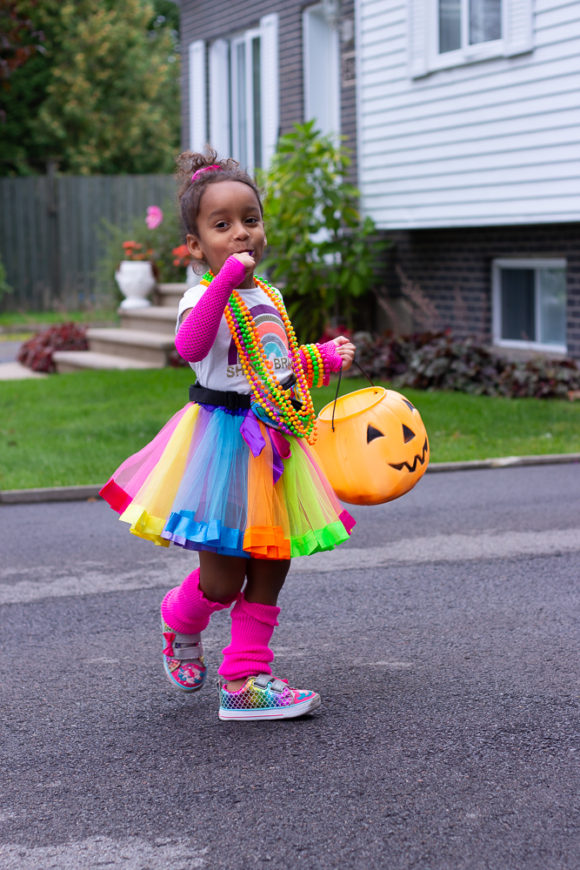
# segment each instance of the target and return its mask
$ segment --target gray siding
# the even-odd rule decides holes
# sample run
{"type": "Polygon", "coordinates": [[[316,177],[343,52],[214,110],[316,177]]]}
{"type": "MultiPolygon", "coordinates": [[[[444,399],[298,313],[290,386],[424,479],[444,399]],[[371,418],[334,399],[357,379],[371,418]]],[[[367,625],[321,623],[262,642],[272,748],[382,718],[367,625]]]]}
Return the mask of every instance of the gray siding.
{"type": "MultiPolygon", "coordinates": [[[[189,92],[187,59],[189,45],[200,39],[208,43],[218,38],[222,38],[257,25],[262,16],[272,13],[279,14],[280,117],[280,134],[288,133],[294,124],[304,120],[302,49],[302,12],[310,4],[295,0],[256,0],[256,2],[235,4],[235,16],[232,15],[232,3],[225,0],[185,0],[181,5],[181,30],[183,65],[182,98],[182,146],[187,148],[189,92]]],[[[353,152],[353,178],[356,177],[356,96],[353,78],[341,88],[341,131],[347,145],[353,152]]],[[[354,20],[354,0],[346,0],[342,3],[341,16],[343,21],[354,20]]],[[[354,49],[354,40],[341,40],[341,55],[345,55],[350,69],[349,55],[354,49]]]]}

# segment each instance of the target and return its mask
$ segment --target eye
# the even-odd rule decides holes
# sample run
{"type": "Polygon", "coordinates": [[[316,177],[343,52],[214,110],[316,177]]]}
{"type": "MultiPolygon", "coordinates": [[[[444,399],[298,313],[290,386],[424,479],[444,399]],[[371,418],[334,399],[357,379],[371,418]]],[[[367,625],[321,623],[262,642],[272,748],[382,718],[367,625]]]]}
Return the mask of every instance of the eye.
{"type": "Polygon", "coordinates": [[[385,437],[383,433],[379,430],[370,424],[369,424],[367,428],[367,443],[369,443],[373,440],[380,437],[385,437]]]}
{"type": "Polygon", "coordinates": [[[408,427],[404,424],[402,424],[404,443],[407,443],[415,437],[415,433],[408,427]]]}
{"type": "Polygon", "coordinates": [[[410,401],[403,397],[403,401],[411,411],[415,410],[415,409],[413,405],[410,401]]]}
{"type": "Polygon", "coordinates": [[[258,223],[258,219],[255,217],[249,217],[246,222],[252,224],[256,224],[258,223]]]}
{"type": "Polygon", "coordinates": [[[227,221],[223,220],[216,222],[216,225],[215,225],[217,229],[224,229],[228,226],[227,221]]]}

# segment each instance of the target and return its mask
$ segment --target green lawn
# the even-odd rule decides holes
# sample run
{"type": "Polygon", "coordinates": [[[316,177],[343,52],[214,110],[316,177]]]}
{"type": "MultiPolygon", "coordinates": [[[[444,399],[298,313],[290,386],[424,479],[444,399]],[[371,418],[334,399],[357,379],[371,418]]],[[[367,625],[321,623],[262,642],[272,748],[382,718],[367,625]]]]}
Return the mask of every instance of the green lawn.
{"type": "MultiPolygon", "coordinates": [[[[103,483],[119,463],[150,440],[170,416],[186,402],[191,375],[188,369],[117,372],[90,372],[52,376],[42,380],[0,382],[0,489],[103,483]]],[[[405,394],[420,410],[430,438],[432,462],[469,460],[503,456],[580,452],[580,403],[526,399],[514,400],[473,396],[457,393],[434,393],[406,390],[405,394]]],[[[334,397],[335,386],[313,391],[317,410],[334,397]]],[[[361,379],[343,380],[341,393],[366,386],[361,379]]]]}
{"type": "Polygon", "coordinates": [[[98,322],[117,322],[119,318],[116,307],[105,307],[104,308],[76,311],[14,312],[0,312],[0,330],[17,330],[18,334],[25,334],[38,327],[42,329],[52,325],[71,321],[88,324],[98,322]]]}

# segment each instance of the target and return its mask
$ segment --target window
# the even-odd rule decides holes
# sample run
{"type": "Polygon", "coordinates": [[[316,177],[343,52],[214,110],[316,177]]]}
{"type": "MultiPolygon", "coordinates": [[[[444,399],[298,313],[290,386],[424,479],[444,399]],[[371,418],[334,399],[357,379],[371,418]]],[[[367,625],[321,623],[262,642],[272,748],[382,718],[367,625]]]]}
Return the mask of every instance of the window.
{"type": "Polygon", "coordinates": [[[501,39],[502,35],[502,0],[438,0],[438,22],[439,44],[438,49],[440,54],[465,48],[469,46],[501,39]]]}
{"type": "Polygon", "coordinates": [[[532,51],[534,39],[533,28],[533,0],[408,0],[409,18],[409,71],[411,78],[420,78],[439,70],[502,57],[512,57],[532,51]]]}
{"type": "Polygon", "coordinates": [[[254,168],[262,166],[261,96],[261,40],[259,30],[250,30],[230,41],[230,93],[232,97],[230,106],[232,154],[239,162],[251,172],[254,168]]]}
{"type": "Polygon", "coordinates": [[[220,156],[232,156],[251,174],[259,167],[267,167],[275,148],[279,132],[278,15],[272,14],[262,17],[257,27],[216,40],[207,46],[201,41],[190,46],[190,140],[192,149],[199,150],[208,142],[217,150],[220,156]],[[209,60],[205,64],[206,47],[209,60]]]}
{"type": "Polygon", "coordinates": [[[550,260],[494,260],[492,270],[493,298],[493,342],[498,345],[562,352],[566,352],[566,261],[558,259],[550,260]]]}

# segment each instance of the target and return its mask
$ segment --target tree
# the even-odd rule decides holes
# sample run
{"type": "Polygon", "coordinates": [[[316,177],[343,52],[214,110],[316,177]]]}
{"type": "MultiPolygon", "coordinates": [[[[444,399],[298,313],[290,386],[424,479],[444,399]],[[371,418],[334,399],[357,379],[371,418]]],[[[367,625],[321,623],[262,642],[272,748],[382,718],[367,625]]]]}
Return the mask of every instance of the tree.
{"type": "Polygon", "coordinates": [[[2,174],[19,174],[44,170],[49,159],[55,161],[60,171],[77,174],[166,172],[172,170],[180,136],[178,25],[175,6],[166,0],[123,0],[45,0],[37,5],[33,0],[18,0],[45,35],[45,56],[32,58],[12,75],[10,92],[7,99],[6,122],[0,133],[3,141],[2,174]]]}
{"type": "Polygon", "coordinates": [[[50,51],[47,47],[53,44],[55,37],[55,27],[58,23],[58,0],[0,0],[0,106],[0,174],[28,174],[32,168],[43,164],[32,129],[33,124],[44,99],[50,75],[50,51]]]}
{"type": "Polygon", "coordinates": [[[17,0],[0,0],[0,82],[5,83],[16,69],[20,67],[37,51],[42,50],[43,33],[36,28],[33,22],[19,5],[17,0]]]}

